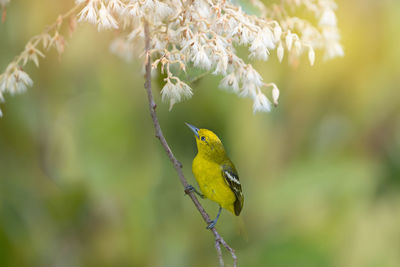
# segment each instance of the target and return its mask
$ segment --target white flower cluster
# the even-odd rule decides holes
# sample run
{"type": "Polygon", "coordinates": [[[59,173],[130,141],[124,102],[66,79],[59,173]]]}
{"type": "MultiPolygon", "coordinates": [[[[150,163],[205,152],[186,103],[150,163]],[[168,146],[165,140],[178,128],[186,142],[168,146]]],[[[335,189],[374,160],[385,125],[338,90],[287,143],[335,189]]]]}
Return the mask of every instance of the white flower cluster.
{"type": "MultiPolygon", "coordinates": [[[[0,74],[0,103],[4,101],[3,93],[8,93],[12,94],[24,92],[27,88],[32,86],[33,82],[27,73],[23,71],[23,67],[29,62],[33,62],[39,68],[39,58],[45,58],[43,51],[47,51],[54,46],[60,56],[64,52],[65,46],[65,38],[58,32],[65,18],[69,18],[68,28],[70,33],[75,32],[76,24],[75,16],[72,15],[74,8],[65,16],[59,16],[54,24],[49,26],[44,32],[31,38],[20,55],[17,56],[7,67],[4,73],[0,74]],[[38,48],[41,46],[42,51],[38,48]]],[[[0,117],[2,116],[2,112],[0,108],[0,117]]]]}
{"type": "Polygon", "coordinates": [[[271,19],[279,20],[280,25],[285,33],[285,38],[279,41],[277,52],[279,60],[282,61],[284,54],[284,47],[287,48],[289,63],[295,63],[300,54],[307,51],[310,64],[313,65],[315,60],[315,49],[320,49],[324,51],[324,59],[331,59],[345,54],[340,43],[340,37],[337,26],[336,16],[334,11],[337,7],[333,0],[287,0],[281,2],[285,5],[276,5],[272,6],[270,15],[271,19]],[[309,21],[293,15],[288,15],[294,7],[306,10],[315,17],[319,24],[314,25],[309,21]]]}
{"type": "MultiPolygon", "coordinates": [[[[28,86],[32,86],[33,82],[26,72],[22,71],[17,65],[9,65],[9,66],[6,71],[6,75],[4,75],[0,76],[0,102],[4,102],[3,92],[9,91],[11,94],[24,92],[28,86]]],[[[0,109],[0,117],[2,116],[2,112],[0,109]]]]}
{"type": "Polygon", "coordinates": [[[170,108],[176,103],[192,95],[190,87],[179,78],[171,68],[174,64],[183,71],[192,66],[223,76],[219,87],[228,89],[242,96],[252,98],[254,102],[253,111],[270,111],[272,104],[263,92],[263,87],[271,88],[272,103],[277,105],[280,92],[274,83],[265,84],[259,73],[236,53],[235,46],[241,45],[248,48],[250,59],[268,60],[272,50],[276,49],[278,60],[282,61],[286,52],[290,64],[296,63],[303,53],[307,54],[311,66],[315,61],[315,49],[324,50],[326,59],[344,55],[340,44],[334,11],[336,6],[333,0],[285,0],[279,5],[266,6],[258,0],[251,1],[261,11],[261,16],[248,15],[237,5],[225,0],[198,0],[188,1],[168,0],[164,1],[152,0],[135,1],[127,0],[90,0],[80,14],[80,20],[85,20],[99,25],[106,24],[113,28],[100,14],[101,7],[105,6],[109,13],[118,23],[118,27],[125,29],[126,35],[118,37],[110,49],[127,60],[131,59],[134,50],[144,51],[133,47],[143,43],[144,34],[143,21],[147,20],[150,24],[152,69],[161,68],[161,72],[167,75],[162,93],[162,99],[170,101],[170,108]],[[315,25],[296,16],[294,9],[304,9],[304,7],[312,13],[320,23],[315,25]]]}
{"type": "MultiPolygon", "coordinates": [[[[37,48],[41,42],[44,49],[48,49],[54,46],[60,54],[64,51],[64,38],[56,31],[53,37],[47,33],[35,37],[30,40],[33,42],[28,42],[24,50],[14,61],[9,64],[4,73],[0,75],[0,102],[3,102],[4,100],[3,94],[7,92],[12,94],[24,92],[27,88],[33,86],[33,81],[26,72],[24,72],[22,67],[26,65],[31,60],[38,68],[39,64],[39,57],[45,57],[43,53],[37,48]]],[[[3,115],[0,109],[0,117],[3,115]]]]}
{"type": "MultiPolygon", "coordinates": [[[[268,60],[272,51],[276,50],[278,60],[282,61],[286,52],[289,63],[295,64],[305,52],[311,65],[315,63],[315,49],[323,49],[326,59],[344,55],[340,44],[335,13],[336,5],[333,0],[281,0],[281,4],[272,4],[269,8],[259,0],[249,1],[260,10],[260,16],[250,15],[244,12],[241,7],[228,0],[101,0],[75,0],[76,4],[79,8],[78,21],[86,21],[97,26],[98,30],[109,29],[118,29],[119,35],[111,45],[110,50],[128,61],[136,54],[143,54],[144,32],[144,20],[150,25],[151,49],[145,59],[152,59],[152,69],[160,68],[161,72],[166,75],[165,84],[161,92],[163,100],[169,100],[171,108],[175,103],[192,96],[192,88],[178,77],[176,68],[186,73],[186,69],[193,66],[223,77],[219,87],[228,89],[244,97],[249,97],[254,100],[253,111],[270,111],[272,104],[278,105],[279,91],[274,83],[265,84],[259,73],[248,63],[236,53],[235,46],[244,46],[248,48],[250,59],[268,60]],[[309,11],[319,21],[316,26],[309,21],[296,16],[296,9],[309,11]],[[263,92],[264,88],[271,88],[272,103],[263,92]]],[[[19,76],[15,71],[19,69],[11,64],[0,78],[0,93],[17,91],[10,77],[19,76]]],[[[26,52],[27,48],[22,54],[24,64],[29,60],[38,65],[38,56],[44,56],[36,47],[39,42],[30,42],[29,50],[31,54],[26,52]]],[[[55,40],[62,35],[47,37],[61,54],[64,48],[63,42],[55,40]]],[[[20,86],[31,85],[23,82],[20,86]]]]}

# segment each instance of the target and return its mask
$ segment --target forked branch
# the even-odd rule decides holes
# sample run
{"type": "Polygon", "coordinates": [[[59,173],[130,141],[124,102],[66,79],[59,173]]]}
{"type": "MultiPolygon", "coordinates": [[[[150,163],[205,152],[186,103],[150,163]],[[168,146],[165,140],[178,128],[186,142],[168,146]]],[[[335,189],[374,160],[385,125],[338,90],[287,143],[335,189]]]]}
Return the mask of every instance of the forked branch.
{"type": "MultiPolygon", "coordinates": [[[[185,188],[189,185],[183,173],[182,169],[182,165],[176,158],[170,148],[163,134],[157,117],[156,110],[156,104],[154,100],[152,92],[151,79],[151,69],[150,46],[150,36],[149,27],[147,21],[144,21],[145,39],[145,65],[145,82],[144,86],[146,90],[148,99],[150,112],[152,119],[156,137],[160,140],[160,142],[168,156],[174,167],[184,188],[185,188]]],[[[230,253],[233,259],[233,265],[236,267],[237,263],[237,257],[234,250],[228,245],[214,227],[209,230],[213,233],[215,239],[215,245],[217,252],[220,266],[224,266],[224,262],[222,256],[221,245],[227,249],[230,253]]],[[[208,224],[212,221],[209,216],[203,207],[200,203],[195,195],[195,193],[189,190],[186,190],[185,193],[187,193],[202,216],[205,222],[208,224]]]]}

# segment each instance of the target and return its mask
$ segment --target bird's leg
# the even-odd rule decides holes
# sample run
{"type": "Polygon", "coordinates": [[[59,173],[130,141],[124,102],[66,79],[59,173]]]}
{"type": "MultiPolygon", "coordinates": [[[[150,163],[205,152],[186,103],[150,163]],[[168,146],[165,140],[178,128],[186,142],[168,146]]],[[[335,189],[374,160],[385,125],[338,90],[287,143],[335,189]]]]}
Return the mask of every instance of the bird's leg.
{"type": "Polygon", "coordinates": [[[198,192],[193,186],[189,184],[190,185],[187,185],[184,189],[185,194],[190,194],[188,193],[193,192],[195,193],[200,197],[204,199],[205,197],[202,193],[198,192]]]}
{"type": "Polygon", "coordinates": [[[215,219],[211,221],[209,225],[208,224],[207,229],[209,229],[214,228],[218,220],[222,210],[222,208],[220,205],[218,213],[215,219]]]}

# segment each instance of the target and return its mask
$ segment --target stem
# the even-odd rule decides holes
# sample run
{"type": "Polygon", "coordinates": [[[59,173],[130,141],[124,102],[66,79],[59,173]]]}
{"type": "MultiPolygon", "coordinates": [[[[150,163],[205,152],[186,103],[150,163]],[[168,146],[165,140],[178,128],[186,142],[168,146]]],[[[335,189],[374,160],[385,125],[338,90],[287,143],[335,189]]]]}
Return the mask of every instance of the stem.
{"type": "MultiPolygon", "coordinates": [[[[35,46],[41,41],[40,37],[44,34],[48,33],[52,30],[56,28],[60,21],[62,22],[67,18],[74,14],[81,6],[81,4],[78,4],[65,13],[59,16],[56,21],[52,24],[46,27],[44,31],[41,33],[32,37],[31,38],[27,43],[32,43],[33,47],[37,47],[35,46]]],[[[26,51],[24,48],[24,51],[16,57],[17,58],[13,60],[17,66],[19,63],[23,58],[24,52],[26,51]]]]}
{"type": "MultiPolygon", "coordinates": [[[[156,110],[157,105],[154,100],[152,92],[151,77],[151,69],[150,46],[150,36],[148,22],[144,20],[145,44],[145,50],[146,54],[145,61],[146,66],[145,67],[145,82],[144,86],[146,90],[149,104],[149,108],[153,123],[155,131],[155,135],[159,140],[164,149],[173,165],[177,173],[181,183],[184,188],[185,188],[189,185],[183,173],[182,168],[182,164],[177,160],[169,146],[163,134],[157,117],[156,110]]],[[[214,234],[215,240],[215,245],[217,252],[220,265],[222,267],[224,266],[224,262],[222,256],[221,245],[227,249],[231,254],[233,261],[234,267],[236,267],[237,263],[237,257],[234,250],[227,244],[214,227],[209,230],[214,234]]],[[[205,210],[196,197],[194,192],[186,192],[189,196],[207,224],[211,223],[211,219],[205,210]]]]}

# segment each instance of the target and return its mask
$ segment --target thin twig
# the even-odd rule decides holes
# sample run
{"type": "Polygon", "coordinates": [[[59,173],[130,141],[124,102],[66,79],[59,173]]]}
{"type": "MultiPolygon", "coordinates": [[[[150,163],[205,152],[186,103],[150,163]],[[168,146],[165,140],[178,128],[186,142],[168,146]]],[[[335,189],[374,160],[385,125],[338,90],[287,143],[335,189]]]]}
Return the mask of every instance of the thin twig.
{"type": "MultiPolygon", "coordinates": [[[[144,86],[146,90],[148,99],[150,112],[152,119],[156,137],[158,138],[178,174],[180,181],[185,189],[189,185],[183,173],[182,168],[182,164],[177,160],[169,146],[163,134],[157,117],[156,110],[156,104],[154,100],[151,88],[151,69],[150,46],[150,38],[149,27],[147,21],[144,21],[145,43],[145,50],[146,54],[145,63],[146,64],[145,69],[146,70],[145,77],[145,82],[144,86]]],[[[220,235],[215,228],[211,228],[210,230],[213,234],[215,238],[215,245],[217,252],[219,260],[220,266],[224,266],[224,262],[222,256],[221,245],[227,249],[230,252],[233,259],[233,263],[234,267],[236,267],[237,263],[237,257],[234,250],[228,245],[220,235]]],[[[207,224],[211,223],[211,219],[205,210],[196,197],[194,192],[189,191],[185,191],[189,196],[207,224]]]]}
{"type": "Polygon", "coordinates": [[[219,260],[219,262],[220,266],[224,266],[224,260],[223,262],[222,252],[221,248],[220,243],[219,241],[215,240],[215,248],[216,248],[219,260]]]}
{"type": "MultiPolygon", "coordinates": [[[[27,43],[32,43],[33,47],[37,47],[35,46],[41,41],[40,37],[44,34],[48,33],[52,30],[57,28],[57,26],[60,26],[63,21],[67,18],[74,14],[81,6],[81,4],[77,4],[65,13],[59,16],[56,21],[52,24],[46,27],[44,31],[39,34],[32,37],[31,37],[27,43]]],[[[13,60],[15,64],[19,64],[20,61],[22,61],[25,50],[18,55],[17,55],[15,59],[13,60]]]]}

